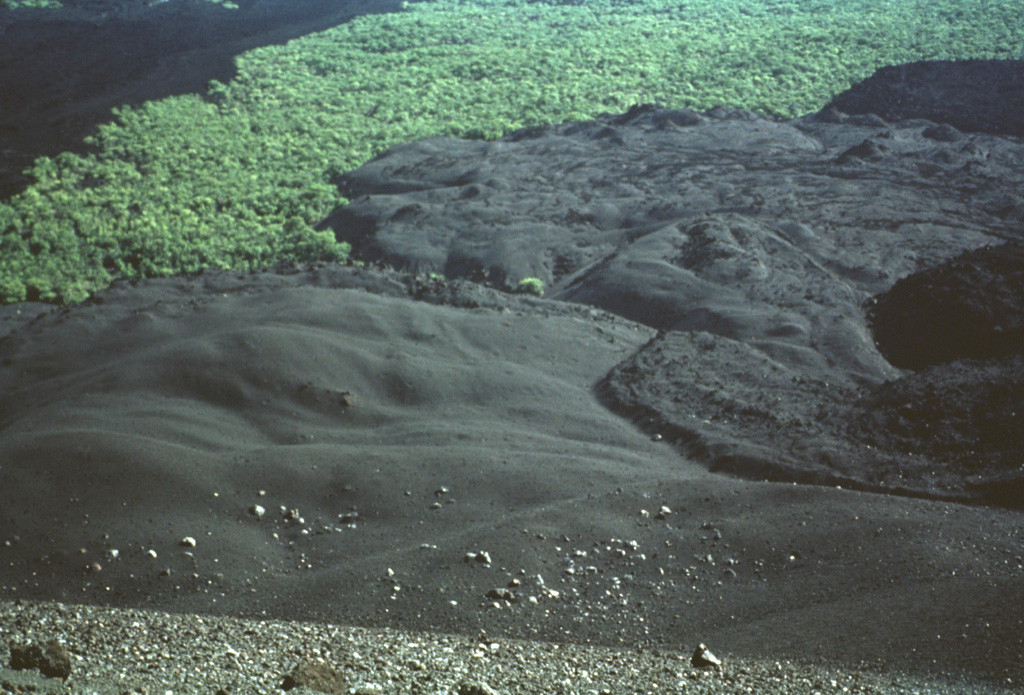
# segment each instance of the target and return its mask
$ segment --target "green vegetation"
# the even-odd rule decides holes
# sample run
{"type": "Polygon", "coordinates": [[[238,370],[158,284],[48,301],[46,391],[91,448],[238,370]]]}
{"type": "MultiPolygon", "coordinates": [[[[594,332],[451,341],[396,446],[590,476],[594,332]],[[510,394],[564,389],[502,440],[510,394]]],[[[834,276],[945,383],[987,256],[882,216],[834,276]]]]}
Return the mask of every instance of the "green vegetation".
{"type": "Polygon", "coordinates": [[[535,277],[522,278],[518,284],[518,288],[519,292],[533,295],[538,297],[542,297],[544,293],[544,284],[542,280],[535,277]]]}
{"type": "Polygon", "coordinates": [[[57,0],[0,0],[0,7],[11,9],[27,8],[46,9],[57,9],[62,7],[62,3],[57,0]]]}
{"type": "Polygon", "coordinates": [[[209,268],[253,268],[283,260],[345,259],[349,248],[313,226],[343,201],[329,181],[395,143],[438,134],[494,138],[521,126],[583,119],[646,102],[701,109],[724,103],[787,116],[812,111],[881,65],[924,59],[1024,57],[1024,17],[1016,0],[719,0],[591,0],[575,5],[535,0],[430,0],[411,4],[401,13],[364,17],[328,31],[239,56],[237,77],[229,84],[212,83],[207,95],[174,97],[122,111],[94,137],[92,154],[39,159],[31,171],[37,183],[0,206],[0,300],[77,301],[119,277],[163,276],[209,268]]]}

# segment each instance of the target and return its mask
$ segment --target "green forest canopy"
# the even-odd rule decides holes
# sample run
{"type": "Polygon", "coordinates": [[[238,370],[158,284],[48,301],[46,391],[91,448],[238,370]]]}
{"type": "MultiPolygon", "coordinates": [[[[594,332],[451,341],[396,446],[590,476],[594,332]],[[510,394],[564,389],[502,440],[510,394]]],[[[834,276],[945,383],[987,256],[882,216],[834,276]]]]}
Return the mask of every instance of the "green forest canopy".
{"type": "Polygon", "coordinates": [[[0,206],[0,300],[79,301],[118,278],[164,276],[214,268],[250,269],[281,261],[344,260],[349,248],[313,226],[344,201],[329,182],[335,174],[355,167],[395,143],[436,135],[494,138],[522,126],[586,119],[641,103],[701,109],[723,104],[786,116],[811,112],[882,65],[927,59],[1024,58],[1024,18],[1016,0],[591,0],[576,4],[529,0],[430,0],[405,5],[402,12],[362,17],[329,31],[239,55],[237,77],[227,84],[212,82],[206,95],[178,96],[115,111],[115,118],[92,139],[93,153],[41,158],[30,171],[36,183],[0,206]]]}

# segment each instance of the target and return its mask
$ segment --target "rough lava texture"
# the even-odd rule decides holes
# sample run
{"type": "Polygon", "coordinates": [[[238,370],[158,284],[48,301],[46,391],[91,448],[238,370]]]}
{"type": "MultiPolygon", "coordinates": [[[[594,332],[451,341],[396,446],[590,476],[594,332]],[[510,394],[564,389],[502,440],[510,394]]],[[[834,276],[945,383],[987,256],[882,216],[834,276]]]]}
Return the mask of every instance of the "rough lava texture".
{"type": "Polygon", "coordinates": [[[923,118],[965,131],[1024,137],[1024,60],[981,60],[959,61],[924,61],[883,67],[870,77],[832,100],[830,107],[845,113],[862,115],[873,114],[892,121],[923,118]]]}
{"type": "Polygon", "coordinates": [[[961,359],[983,360],[1024,353],[1024,246],[1018,241],[967,252],[943,264],[899,280],[891,289],[879,296],[869,310],[869,320],[880,350],[890,363],[902,368],[917,370],[961,359]]]}
{"type": "Polygon", "coordinates": [[[998,503],[1023,506],[1024,498],[1006,494],[1004,483],[1022,480],[1019,366],[1008,357],[1022,352],[1023,264],[1018,239],[1020,234],[1023,149],[1017,141],[988,135],[970,135],[920,120],[889,124],[875,116],[849,117],[831,111],[785,123],[726,109],[702,114],[639,107],[622,116],[520,132],[495,142],[437,139],[402,145],[341,178],[339,184],[352,201],[329,220],[339,238],[352,243],[357,255],[414,272],[437,272],[512,290],[522,277],[539,276],[547,285],[545,297],[595,306],[659,330],[659,334],[601,380],[597,391],[605,404],[714,470],[759,479],[825,484],[946,499],[979,500],[999,488],[998,503]],[[901,370],[969,358],[996,358],[970,395],[942,369],[913,379],[952,407],[906,404],[899,419],[879,412],[906,373],[901,370]],[[905,418],[926,420],[928,427],[907,425],[905,418]]]}

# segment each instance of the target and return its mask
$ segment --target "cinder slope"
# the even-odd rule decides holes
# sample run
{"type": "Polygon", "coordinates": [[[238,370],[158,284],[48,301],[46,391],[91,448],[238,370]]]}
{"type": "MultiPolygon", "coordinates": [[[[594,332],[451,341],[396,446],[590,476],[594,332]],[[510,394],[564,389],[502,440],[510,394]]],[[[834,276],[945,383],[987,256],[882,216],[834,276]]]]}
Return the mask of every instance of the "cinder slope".
{"type": "Polygon", "coordinates": [[[823,488],[748,482],[713,475],[602,408],[593,385],[654,335],[651,330],[591,309],[447,286],[448,297],[489,305],[471,310],[408,300],[394,277],[343,268],[238,277],[222,274],[115,287],[90,304],[47,314],[12,331],[0,344],[0,517],[3,596],[160,607],[190,612],[239,614],[612,644],[660,644],[685,650],[704,640],[723,654],[790,657],[935,673],[961,671],[995,680],[1020,677],[1021,617],[1009,608],[1024,600],[1018,513],[823,488]],[[514,601],[487,595],[508,588],[514,601]],[[254,504],[265,508],[262,520],[249,513],[254,504]]]}

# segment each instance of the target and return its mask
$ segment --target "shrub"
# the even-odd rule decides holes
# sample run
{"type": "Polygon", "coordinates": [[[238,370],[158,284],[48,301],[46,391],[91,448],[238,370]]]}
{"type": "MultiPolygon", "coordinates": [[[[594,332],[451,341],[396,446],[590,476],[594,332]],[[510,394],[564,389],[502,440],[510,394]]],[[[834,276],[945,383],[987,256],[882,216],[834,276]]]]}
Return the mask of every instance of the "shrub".
{"type": "Polygon", "coordinates": [[[531,294],[538,297],[542,297],[544,293],[544,284],[541,279],[534,277],[526,277],[519,281],[518,288],[519,292],[522,293],[531,294]]]}

